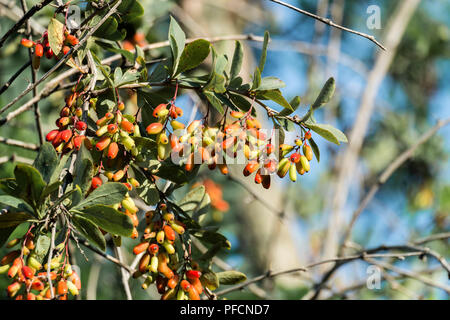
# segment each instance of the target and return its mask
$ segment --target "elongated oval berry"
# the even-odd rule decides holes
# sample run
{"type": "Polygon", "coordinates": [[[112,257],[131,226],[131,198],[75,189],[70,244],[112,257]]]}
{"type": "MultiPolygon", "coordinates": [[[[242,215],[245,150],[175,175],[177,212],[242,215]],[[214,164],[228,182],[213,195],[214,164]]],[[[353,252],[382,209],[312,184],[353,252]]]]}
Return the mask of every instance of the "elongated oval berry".
{"type": "Polygon", "coordinates": [[[308,161],[311,161],[313,158],[313,153],[312,149],[309,145],[305,143],[303,146],[303,153],[306,157],[308,161]]]}
{"type": "Polygon", "coordinates": [[[68,289],[67,285],[66,280],[60,280],[57,285],[57,291],[58,295],[63,295],[68,293],[68,289]]]}
{"type": "Polygon", "coordinates": [[[294,163],[298,163],[300,160],[300,154],[296,153],[292,153],[294,154],[291,154],[290,159],[290,161],[294,163]]]}
{"type": "Polygon", "coordinates": [[[202,273],[200,271],[196,270],[189,270],[186,272],[186,276],[189,280],[194,279],[198,279],[200,278],[202,273]]]}
{"type": "Polygon", "coordinates": [[[136,256],[137,255],[145,251],[149,246],[150,245],[149,242],[143,242],[137,245],[133,248],[133,252],[136,256]]]}
{"type": "Polygon", "coordinates": [[[167,136],[165,132],[161,132],[158,136],[156,140],[158,142],[164,144],[168,144],[169,141],[167,136]]]}
{"type": "Polygon", "coordinates": [[[270,188],[271,180],[271,176],[269,175],[264,175],[263,178],[262,185],[265,189],[269,189],[270,188]]]}
{"type": "Polygon", "coordinates": [[[145,253],[141,258],[139,262],[138,269],[141,273],[145,273],[147,270],[147,268],[149,265],[151,257],[150,256],[148,253],[145,253]]]}
{"type": "Polygon", "coordinates": [[[153,255],[157,254],[159,250],[159,248],[158,244],[154,243],[152,244],[148,247],[149,254],[150,252],[153,255]]]}
{"type": "Polygon", "coordinates": [[[83,142],[86,137],[83,135],[79,136],[77,136],[73,138],[73,144],[76,150],[79,150],[80,149],[83,142]]]}
{"type": "Polygon", "coordinates": [[[73,35],[70,35],[70,34],[65,37],[65,42],[66,42],[73,46],[77,45],[79,42],[78,38],[73,35]]]}
{"type": "Polygon", "coordinates": [[[102,185],[102,179],[101,181],[100,177],[96,176],[94,177],[93,178],[91,184],[92,189],[95,189],[102,185]]]}
{"type": "Polygon", "coordinates": [[[201,120],[195,120],[190,124],[189,124],[187,128],[187,132],[190,134],[194,132],[201,124],[201,120]]]}
{"type": "Polygon", "coordinates": [[[230,116],[236,119],[241,119],[244,115],[244,113],[243,112],[235,111],[231,111],[230,114],[230,116]]]}
{"type": "Polygon", "coordinates": [[[107,157],[110,159],[115,159],[118,153],[119,149],[119,147],[117,143],[115,142],[111,142],[108,149],[107,157]]]}
{"type": "Polygon", "coordinates": [[[227,175],[229,172],[228,166],[224,163],[222,164],[218,164],[219,169],[220,171],[223,175],[227,175]]]}
{"type": "Polygon", "coordinates": [[[51,48],[49,46],[47,49],[46,47],[45,54],[45,55],[47,59],[51,59],[53,56],[53,52],[51,48]]]}
{"type": "Polygon", "coordinates": [[[172,128],[175,130],[180,130],[185,128],[185,125],[182,123],[178,121],[174,120],[172,120],[171,123],[172,128]]]}
{"type": "Polygon", "coordinates": [[[307,160],[306,156],[302,155],[300,158],[300,162],[301,164],[303,169],[307,172],[309,172],[310,168],[310,165],[308,159],[307,160]]]}
{"type": "Polygon", "coordinates": [[[49,132],[46,136],[46,141],[51,142],[49,141],[53,141],[56,136],[58,135],[59,131],[60,130],[53,130],[49,132]]]}
{"type": "Polygon", "coordinates": [[[27,48],[30,48],[34,46],[36,44],[33,41],[25,38],[24,37],[21,41],[21,45],[27,48]]]}
{"type": "Polygon", "coordinates": [[[56,122],[56,125],[61,128],[62,127],[63,127],[67,126],[71,122],[69,117],[63,117],[59,118],[56,122]]]}
{"type": "Polygon", "coordinates": [[[255,176],[254,181],[256,184],[261,184],[263,179],[262,175],[261,174],[261,169],[257,169],[259,170],[257,171],[255,176]]]}
{"type": "Polygon", "coordinates": [[[288,172],[291,165],[291,163],[288,158],[283,158],[280,162],[278,166],[278,171],[277,173],[280,178],[283,178],[287,173],[288,172]]]}
{"type": "Polygon", "coordinates": [[[21,270],[23,275],[27,278],[30,279],[32,279],[35,273],[35,270],[32,268],[28,266],[23,266],[21,270]]]}
{"type": "Polygon", "coordinates": [[[70,281],[74,284],[75,284],[76,288],[79,290],[81,290],[81,281],[79,276],[74,270],[72,274],[70,277],[70,281]]]}
{"type": "Polygon", "coordinates": [[[305,139],[309,140],[309,138],[310,140],[312,136],[310,131],[309,131],[305,133],[305,139]]]}
{"type": "Polygon", "coordinates": [[[67,130],[63,130],[61,133],[61,139],[65,142],[67,143],[72,137],[72,130],[68,129],[67,130]]]}
{"type": "Polygon", "coordinates": [[[147,126],[146,130],[148,134],[159,134],[163,129],[163,124],[158,122],[154,122],[156,123],[152,123],[148,126],[147,126]]]}
{"type": "Polygon", "coordinates": [[[296,166],[293,162],[290,166],[289,171],[289,176],[291,180],[291,181],[295,182],[297,179],[297,175],[296,166]]]}
{"type": "Polygon", "coordinates": [[[164,111],[167,110],[167,105],[165,104],[160,104],[154,109],[153,114],[153,116],[156,118],[158,118],[164,115],[166,115],[168,114],[164,111]]]}
{"type": "Polygon", "coordinates": [[[163,228],[165,236],[168,240],[173,241],[176,239],[176,233],[169,225],[165,225],[163,228]]]}
{"type": "Polygon", "coordinates": [[[259,168],[259,165],[257,161],[253,160],[250,160],[246,166],[243,171],[243,175],[247,177],[248,176],[252,174],[254,172],[259,168]]]}
{"type": "Polygon", "coordinates": [[[134,132],[134,125],[129,121],[125,119],[123,119],[120,123],[121,130],[122,129],[126,131],[126,132],[130,134],[134,132]]]}
{"type": "Polygon", "coordinates": [[[85,122],[81,121],[77,121],[76,125],[75,126],[76,129],[80,131],[83,131],[87,129],[87,124],[85,122]]]}
{"type": "Polygon", "coordinates": [[[111,141],[111,138],[106,136],[102,138],[96,143],[96,147],[97,151],[102,151],[108,147],[111,141]]]}
{"type": "Polygon", "coordinates": [[[178,117],[182,117],[183,115],[183,109],[179,108],[180,107],[175,107],[175,111],[178,116],[178,117]]]}
{"type": "Polygon", "coordinates": [[[79,291],[75,284],[74,285],[71,281],[67,281],[67,286],[70,293],[74,296],[78,295],[79,293],[79,291]]]}
{"type": "Polygon", "coordinates": [[[181,287],[183,291],[188,292],[189,288],[190,290],[191,285],[188,281],[183,279],[180,283],[180,287],[181,287]]]}
{"type": "Polygon", "coordinates": [[[35,55],[38,57],[42,57],[43,55],[44,49],[42,45],[42,44],[39,43],[35,45],[35,55]]]}

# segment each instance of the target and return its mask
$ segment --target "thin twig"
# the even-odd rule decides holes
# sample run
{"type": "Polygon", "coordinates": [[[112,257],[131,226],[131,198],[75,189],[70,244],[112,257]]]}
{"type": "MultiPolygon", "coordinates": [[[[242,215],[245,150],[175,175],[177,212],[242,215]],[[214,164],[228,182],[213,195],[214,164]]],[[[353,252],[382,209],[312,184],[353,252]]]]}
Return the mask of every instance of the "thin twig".
{"type": "Polygon", "coordinates": [[[72,56],[72,54],[76,52],[97,30],[109,17],[117,11],[117,7],[121,4],[122,0],[117,0],[115,4],[101,20],[80,40],[78,44],[71,48],[69,52],[61,59],[47,72],[38,80],[34,83],[29,85],[25,90],[9,103],[0,110],[0,114],[8,109],[37,86],[44,81],[60,67],[68,61],[72,56]]]}
{"type": "Polygon", "coordinates": [[[37,151],[39,148],[39,146],[34,144],[21,141],[13,139],[11,139],[3,137],[0,136],[0,143],[6,144],[6,145],[19,147],[30,150],[37,151]]]}
{"type": "Polygon", "coordinates": [[[25,21],[26,21],[37,12],[39,11],[51,2],[53,0],[43,0],[43,1],[35,5],[27,12],[24,15],[12,28],[10,28],[0,40],[0,48],[3,47],[4,43],[9,36],[16,33],[16,32],[22,25],[25,21]]]}
{"type": "Polygon", "coordinates": [[[410,158],[413,156],[417,148],[434,136],[439,129],[449,124],[450,122],[450,118],[444,120],[440,120],[428,131],[419,138],[416,143],[407,150],[402,153],[393,161],[390,164],[383,172],[379,177],[376,182],[371,188],[361,202],[358,208],[353,214],[350,222],[344,234],[343,247],[349,241],[351,234],[352,229],[356,221],[361,213],[365,209],[379,189],[391,176],[396,170],[410,158]]]}
{"type": "Polygon", "coordinates": [[[11,85],[18,76],[27,68],[31,65],[31,61],[28,61],[18,70],[13,74],[10,78],[0,89],[0,95],[4,93],[11,85]]]}
{"type": "Polygon", "coordinates": [[[358,35],[367,39],[371,41],[381,48],[381,49],[386,50],[386,47],[381,44],[380,42],[375,39],[375,37],[346,27],[344,27],[335,23],[330,19],[319,16],[307,11],[291,5],[287,3],[277,0],[268,0],[270,1],[279,4],[297,12],[301,13],[331,26],[342,30],[348,32],[358,35]]]}

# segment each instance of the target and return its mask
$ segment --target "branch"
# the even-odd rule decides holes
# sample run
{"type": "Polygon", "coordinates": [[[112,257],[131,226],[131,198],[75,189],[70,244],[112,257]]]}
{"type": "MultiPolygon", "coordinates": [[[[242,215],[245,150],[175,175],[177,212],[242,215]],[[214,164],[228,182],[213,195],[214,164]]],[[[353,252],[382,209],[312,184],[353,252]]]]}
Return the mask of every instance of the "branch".
{"type": "Polygon", "coordinates": [[[28,19],[47,5],[53,1],[51,0],[43,0],[43,1],[35,5],[27,12],[24,15],[12,28],[8,30],[4,36],[0,39],[0,48],[1,48],[6,40],[11,34],[15,34],[22,24],[28,20],[28,19]]]}
{"type": "Polygon", "coordinates": [[[0,110],[0,114],[8,109],[37,86],[49,77],[53,73],[62,65],[71,58],[73,53],[77,51],[92,35],[109,17],[117,11],[117,7],[121,4],[122,0],[117,0],[115,4],[101,20],[80,40],[78,44],[71,48],[69,52],[61,59],[47,72],[38,80],[34,84],[30,85],[19,95],[9,103],[0,110]]]}
{"type": "Polygon", "coordinates": [[[4,93],[11,85],[18,76],[27,68],[31,65],[31,61],[28,61],[17,71],[13,74],[9,80],[0,88],[0,95],[4,93]]]}
{"type": "Polygon", "coordinates": [[[368,258],[364,258],[364,260],[370,263],[392,271],[400,275],[406,276],[406,277],[417,280],[429,286],[431,286],[440,289],[444,291],[448,294],[450,294],[450,287],[433,281],[415,272],[399,268],[393,265],[388,263],[375,260],[368,258]]]}
{"type": "Polygon", "coordinates": [[[355,34],[370,40],[371,41],[381,48],[381,49],[386,50],[386,47],[385,47],[379,42],[374,38],[376,37],[348,28],[344,27],[335,23],[330,19],[319,16],[302,9],[296,7],[281,1],[277,0],[268,0],[270,1],[279,4],[297,12],[301,13],[331,26],[342,30],[348,32],[355,34]]]}
{"type": "Polygon", "coordinates": [[[40,147],[36,145],[31,143],[27,143],[22,141],[6,138],[0,136],[0,143],[3,143],[10,146],[14,146],[19,147],[30,150],[37,151],[39,148],[40,147]]]}
{"type": "MultiPolygon", "coordinates": [[[[131,292],[128,281],[129,277],[127,273],[129,271],[120,265],[120,270],[122,278],[122,282],[127,299],[128,300],[133,300],[132,297],[131,292]]],[[[117,257],[120,263],[123,264],[123,258],[120,247],[119,247],[114,244],[114,250],[117,257]]]]}
{"type": "Polygon", "coordinates": [[[438,121],[437,124],[419,138],[419,140],[407,150],[398,156],[383,172],[379,177],[376,182],[371,188],[361,202],[359,206],[355,212],[354,212],[350,222],[345,232],[344,237],[343,246],[345,247],[346,242],[348,242],[351,235],[351,232],[354,225],[359,216],[369,203],[375,195],[380,187],[384,184],[397,169],[410,158],[414,155],[414,153],[418,147],[434,136],[439,129],[449,124],[450,122],[450,118],[438,121]]]}

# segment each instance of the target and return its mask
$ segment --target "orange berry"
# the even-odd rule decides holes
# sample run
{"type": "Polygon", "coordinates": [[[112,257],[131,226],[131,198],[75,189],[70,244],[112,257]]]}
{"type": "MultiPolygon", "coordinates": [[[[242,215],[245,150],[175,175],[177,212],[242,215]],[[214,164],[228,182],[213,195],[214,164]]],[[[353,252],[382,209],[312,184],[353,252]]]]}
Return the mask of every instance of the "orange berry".
{"type": "Polygon", "coordinates": [[[148,126],[147,126],[146,130],[148,134],[159,134],[163,129],[163,124],[156,122],[154,123],[152,123],[148,126]]]}
{"type": "Polygon", "coordinates": [[[109,145],[107,157],[110,159],[115,159],[118,153],[119,148],[117,143],[115,142],[113,142],[109,145]]]}

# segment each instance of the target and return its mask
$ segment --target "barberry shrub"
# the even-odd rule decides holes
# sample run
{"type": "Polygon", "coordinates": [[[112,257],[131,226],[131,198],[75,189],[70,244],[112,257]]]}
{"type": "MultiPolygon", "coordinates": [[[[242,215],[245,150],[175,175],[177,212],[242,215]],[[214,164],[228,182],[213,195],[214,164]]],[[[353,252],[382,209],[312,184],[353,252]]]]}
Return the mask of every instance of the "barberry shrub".
{"type": "MultiPolygon", "coordinates": [[[[130,6],[119,7],[120,16],[112,15],[80,49],[77,45],[81,43],[56,16],[49,23],[48,29],[37,42],[23,38],[21,45],[34,49],[33,68],[39,68],[41,57],[58,60],[71,54],[66,64],[81,71],[74,86],[67,93],[54,129],[48,132],[33,165],[17,164],[13,178],[0,180],[0,203],[4,208],[0,217],[1,246],[5,244],[9,251],[1,260],[0,271],[12,280],[6,291],[14,299],[65,299],[79,294],[82,287],[79,276],[70,263],[69,242],[78,243],[85,240],[102,251],[107,247],[107,239],[112,239],[115,246],[121,246],[122,238],[131,238],[135,242],[133,253],[141,257],[132,278],[143,278],[143,290],[155,285],[162,299],[200,299],[203,294],[209,295],[221,285],[234,284],[247,279],[240,271],[212,272],[211,259],[222,250],[230,249],[230,242],[220,232],[202,226],[200,217],[208,213],[211,200],[203,185],[193,187],[182,199],[176,199],[173,191],[193,181],[202,165],[227,175],[231,165],[243,164],[243,176],[251,177],[265,188],[270,188],[272,178],[288,176],[294,182],[312,169],[311,162],[320,160],[320,152],[313,138],[314,133],[338,145],[347,140],[343,133],[329,125],[316,123],[313,112],[331,99],[335,86],[333,78],[328,80],[304,116],[292,115],[300,105],[300,97],[295,97],[288,102],[279,90],[286,85],[280,79],[270,76],[262,77],[270,35],[265,33],[260,60],[249,84],[239,75],[244,54],[241,43],[237,41],[232,58],[218,53],[209,41],[201,39],[187,41],[186,36],[176,21],[171,17],[168,38],[172,54],[156,62],[149,60],[143,48],[137,45],[130,51],[118,47],[116,42],[125,38],[117,25],[142,14],[142,7],[135,1],[122,1],[130,6]],[[208,108],[204,116],[187,123],[182,119],[186,112],[176,97],[189,91],[198,96],[208,108]],[[110,65],[98,57],[98,52],[120,53],[123,59],[120,65],[110,65]],[[190,242],[193,237],[205,244],[209,250],[202,254],[196,253],[190,242]],[[131,115],[125,99],[131,95],[137,97],[138,112],[131,115]],[[7,239],[19,225],[26,225],[26,234],[13,239],[7,239]],[[292,145],[284,141],[285,131],[295,132],[298,137],[292,145]],[[273,124],[265,129],[257,115],[257,109],[273,124]],[[272,101],[281,106],[281,112],[266,106],[266,101],[272,101]],[[208,57],[212,57],[210,65],[203,63],[208,57]],[[139,207],[136,198],[146,205],[139,207]]],[[[214,202],[214,208],[228,207],[221,197],[214,202]]],[[[85,13],[88,18],[96,9],[88,5],[85,13]]],[[[82,32],[79,38],[87,37],[82,32]]]]}

